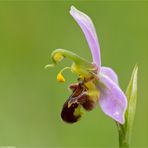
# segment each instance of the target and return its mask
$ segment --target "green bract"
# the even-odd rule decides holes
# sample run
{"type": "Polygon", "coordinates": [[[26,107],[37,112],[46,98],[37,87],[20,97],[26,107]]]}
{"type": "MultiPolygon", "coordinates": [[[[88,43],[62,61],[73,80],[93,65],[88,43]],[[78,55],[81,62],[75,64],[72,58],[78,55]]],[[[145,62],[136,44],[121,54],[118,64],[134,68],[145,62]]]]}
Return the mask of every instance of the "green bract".
{"type": "Polygon", "coordinates": [[[135,115],[136,108],[137,96],[137,78],[138,72],[138,68],[137,64],[134,68],[133,73],[132,71],[131,81],[130,79],[129,84],[127,88],[126,94],[128,101],[128,105],[125,116],[125,123],[126,124],[122,125],[118,123],[117,122],[118,127],[119,137],[119,143],[121,148],[125,148],[129,147],[130,144],[132,131],[133,123],[135,115]]]}

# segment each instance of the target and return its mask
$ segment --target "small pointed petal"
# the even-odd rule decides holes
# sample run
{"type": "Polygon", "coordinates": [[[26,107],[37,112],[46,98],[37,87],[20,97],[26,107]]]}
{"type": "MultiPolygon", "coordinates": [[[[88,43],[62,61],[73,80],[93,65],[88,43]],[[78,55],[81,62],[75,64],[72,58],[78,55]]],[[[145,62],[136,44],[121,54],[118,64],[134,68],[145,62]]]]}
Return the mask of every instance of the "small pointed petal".
{"type": "Polygon", "coordinates": [[[109,77],[111,80],[112,78],[112,82],[113,80],[117,85],[118,83],[118,77],[114,70],[112,68],[106,67],[101,67],[101,71],[100,72],[105,75],[109,77]]]}
{"type": "Polygon", "coordinates": [[[78,10],[73,6],[72,5],[70,12],[70,13],[72,16],[76,21],[81,28],[85,36],[91,51],[93,57],[93,61],[100,69],[101,62],[100,53],[100,49],[97,36],[95,28],[92,21],[87,15],[82,12],[78,10]]]}
{"type": "Polygon", "coordinates": [[[100,95],[99,102],[101,107],[104,113],[106,114],[121,124],[124,124],[125,120],[125,113],[127,106],[127,100],[125,94],[123,92],[116,83],[111,80],[107,75],[103,75],[103,73],[100,77],[100,83],[103,83],[99,85],[100,95]],[[102,86],[103,84],[103,88],[102,86]]]}

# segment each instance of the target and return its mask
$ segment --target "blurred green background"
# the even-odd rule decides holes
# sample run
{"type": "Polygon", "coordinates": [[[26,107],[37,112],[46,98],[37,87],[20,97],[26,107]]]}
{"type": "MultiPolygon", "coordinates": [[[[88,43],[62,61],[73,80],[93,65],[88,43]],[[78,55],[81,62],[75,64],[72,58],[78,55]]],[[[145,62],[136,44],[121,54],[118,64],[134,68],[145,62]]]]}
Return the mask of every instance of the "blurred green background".
{"type": "Polygon", "coordinates": [[[44,69],[44,66],[50,62],[49,57],[50,53],[56,48],[64,48],[75,52],[91,61],[91,55],[83,34],[79,27],[69,14],[70,5],[73,5],[90,16],[94,22],[99,38],[101,49],[102,65],[113,67],[118,74],[122,89],[126,90],[127,85],[131,75],[134,66],[137,62],[139,66],[139,75],[138,79],[139,85],[138,100],[135,120],[132,137],[132,147],[148,147],[148,85],[148,2],[121,1],[123,2],[114,1],[111,2],[107,1],[44,1],[0,1],[0,146],[10,145],[18,147],[82,147],[118,147],[118,137],[115,123],[109,117],[105,116],[99,107],[84,115],[80,122],[70,125],[63,122],[60,117],[61,107],[70,94],[67,88],[70,83],[76,81],[76,76],[68,71],[65,72],[65,77],[67,80],[65,84],[59,84],[56,80],[56,76],[58,72],[62,67],[70,65],[70,61],[66,60],[61,63],[54,69],[44,69]]]}

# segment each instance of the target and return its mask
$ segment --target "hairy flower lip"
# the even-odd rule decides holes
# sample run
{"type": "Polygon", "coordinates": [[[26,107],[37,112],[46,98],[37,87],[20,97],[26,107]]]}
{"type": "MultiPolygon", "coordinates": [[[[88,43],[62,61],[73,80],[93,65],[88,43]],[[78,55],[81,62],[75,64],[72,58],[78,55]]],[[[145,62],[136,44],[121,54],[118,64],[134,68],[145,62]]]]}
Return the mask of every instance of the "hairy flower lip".
{"type": "Polygon", "coordinates": [[[64,104],[62,109],[61,114],[62,119],[66,122],[71,123],[77,122],[80,118],[81,117],[80,108],[84,108],[87,111],[91,111],[96,106],[98,101],[95,100],[98,100],[93,98],[97,96],[92,96],[89,93],[89,89],[91,89],[84,84],[89,83],[94,80],[93,79],[85,80],[80,79],[79,78],[78,83],[72,84],[68,87],[72,90],[72,93],[68,99],[64,104]],[[79,113],[77,109],[77,107],[79,109],[79,113]],[[75,113],[76,112],[78,113],[75,113]]]}
{"type": "Polygon", "coordinates": [[[74,123],[78,121],[81,117],[81,113],[77,114],[78,115],[74,114],[74,113],[77,108],[78,108],[79,104],[77,103],[72,104],[69,108],[68,106],[68,102],[65,102],[62,109],[61,116],[63,120],[64,121],[68,123],[74,123]]]}

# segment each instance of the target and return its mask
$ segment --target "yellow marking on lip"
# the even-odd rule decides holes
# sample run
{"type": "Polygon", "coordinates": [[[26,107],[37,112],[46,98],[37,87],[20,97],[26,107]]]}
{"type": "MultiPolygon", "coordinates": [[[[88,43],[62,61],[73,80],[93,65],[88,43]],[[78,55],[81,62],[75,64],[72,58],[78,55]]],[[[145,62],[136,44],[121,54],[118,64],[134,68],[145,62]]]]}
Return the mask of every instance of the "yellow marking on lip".
{"type": "Polygon", "coordinates": [[[80,110],[81,108],[79,104],[78,106],[74,111],[74,116],[78,116],[82,114],[80,110]]]}

